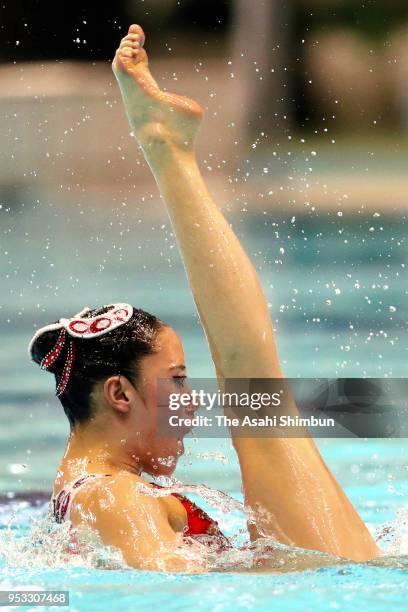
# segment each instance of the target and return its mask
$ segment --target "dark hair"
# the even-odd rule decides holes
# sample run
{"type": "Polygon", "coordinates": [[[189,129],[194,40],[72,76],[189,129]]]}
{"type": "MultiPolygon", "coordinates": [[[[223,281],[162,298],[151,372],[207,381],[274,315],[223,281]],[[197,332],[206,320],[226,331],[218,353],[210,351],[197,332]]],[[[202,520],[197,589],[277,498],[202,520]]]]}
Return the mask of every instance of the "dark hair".
{"type": "MultiPolygon", "coordinates": [[[[141,309],[133,308],[133,313],[129,321],[107,333],[90,339],[83,339],[70,336],[70,340],[74,342],[75,358],[67,387],[59,398],[72,428],[77,422],[84,422],[90,418],[92,411],[90,396],[95,384],[112,375],[124,374],[134,385],[138,384],[138,371],[142,357],[155,353],[155,341],[157,334],[166,324],[158,318],[141,309]]],[[[40,365],[43,359],[54,347],[62,329],[47,330],[36,338],[31,348],[31,357],[34,362],[40,365]]],[[[48,370],[54,373],[57,387],[61,379],[67,355],[67,342],[62,353],[55,363],[48,370]]],[[[108,307],[101,307],[86,312],[82,317],[87,318],[102,314],[108,311],[108,307]]]]}

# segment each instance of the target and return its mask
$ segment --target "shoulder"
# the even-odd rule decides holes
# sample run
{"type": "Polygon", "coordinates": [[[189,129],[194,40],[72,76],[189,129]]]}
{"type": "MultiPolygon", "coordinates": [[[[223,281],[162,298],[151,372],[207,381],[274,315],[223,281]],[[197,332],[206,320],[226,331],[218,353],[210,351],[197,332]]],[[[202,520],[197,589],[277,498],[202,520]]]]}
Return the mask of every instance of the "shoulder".
{"type": "Polygon", "coordinates": [[[84,520],[87,515],[90,519],[94,518],[94,523],[101,512],[105,515],[116,515],[134,510],[141,512],[146,509],[149,513],[154,509],[159,512],[163,510],[161,499],[150,494],[154,487],[136,475],[126,472],[119,472],[113,475],[95,478],[83,484],[73,500],[71,515],[73,522],[84,520]]]}

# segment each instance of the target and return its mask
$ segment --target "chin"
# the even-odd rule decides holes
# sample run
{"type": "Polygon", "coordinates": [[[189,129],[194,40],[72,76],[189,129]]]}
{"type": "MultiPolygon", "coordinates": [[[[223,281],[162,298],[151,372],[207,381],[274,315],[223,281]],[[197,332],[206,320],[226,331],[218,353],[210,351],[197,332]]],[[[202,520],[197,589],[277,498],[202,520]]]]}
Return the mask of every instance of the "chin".
{"type": "Polygon", "coordinates": [[[177,466],[177,462],[172,466],[171,467],[165,466],[160,466],[164,468],[161,471],[160,469],[159,475],[156,470],[155,472],[156,476],[158,475],[162,476],[171,477],[175,471],[175,470],[177,466]]]}
{"type": "Polygon", "coordinates": [[[171,476],[175,471],[179,459],[184,453],[184,446],[182,438],[177,440],[172,439],[165,449],[162,447],[156,454],[155,452],[156,459],[151,461],[155,465],[156,469],[152,468],[150,473],[154,476],[171,476]]]}

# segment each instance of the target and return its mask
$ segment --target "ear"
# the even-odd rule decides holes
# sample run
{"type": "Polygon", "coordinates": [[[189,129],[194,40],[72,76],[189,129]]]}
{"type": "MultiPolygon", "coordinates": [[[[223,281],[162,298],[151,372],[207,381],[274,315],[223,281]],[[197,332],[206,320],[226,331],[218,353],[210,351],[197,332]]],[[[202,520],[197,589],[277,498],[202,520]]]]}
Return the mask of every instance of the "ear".
{"type": "Polygon", "coordinates": [[[105,380],[103,387],[103,391],[105,399],[112,408],[123,414],[129,413],[131,405],[135,398],[138,395],[136,390],[125,377],[116,375],[105,380]]]}

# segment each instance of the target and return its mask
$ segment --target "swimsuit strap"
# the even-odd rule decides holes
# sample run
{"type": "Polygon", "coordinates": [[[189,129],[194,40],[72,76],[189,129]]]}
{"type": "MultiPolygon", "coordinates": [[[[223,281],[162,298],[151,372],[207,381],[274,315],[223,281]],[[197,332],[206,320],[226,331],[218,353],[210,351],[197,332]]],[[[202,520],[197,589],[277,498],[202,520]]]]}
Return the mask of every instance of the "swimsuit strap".
{"type": "Polygon", "coordinates": [[[86,474],[63,488],[59,493],[59,494],[51,499],[52,509],[52,513],[55,519],[58,523],[62,523],[63,521],[70,520],[70,516],[72,504],[75,495],[81,486],[91,479],[98,478],[102,478],[111,475],[109,474],[86,474]]]}

